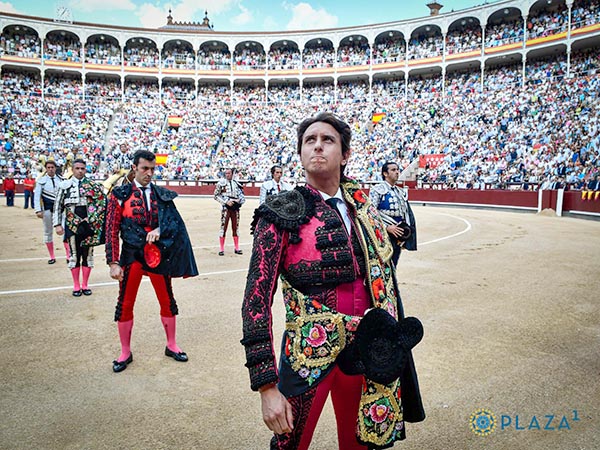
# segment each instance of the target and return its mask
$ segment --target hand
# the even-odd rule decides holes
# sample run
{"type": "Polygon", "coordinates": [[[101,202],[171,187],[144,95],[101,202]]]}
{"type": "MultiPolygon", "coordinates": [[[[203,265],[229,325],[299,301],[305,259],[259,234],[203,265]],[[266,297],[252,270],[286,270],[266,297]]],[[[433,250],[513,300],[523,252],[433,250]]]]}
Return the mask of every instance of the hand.
{"type": "Polygon", "coordinates": [[[56,226],[55,229],[56,233],[60,236],[64,234],[64,230],[62,226],[60,225],[56,226]]]}
{"type": "Polygon", "coordinates": [[[234,201],[230,200],[226,202],[226,205],[231,207],[232,205],[233,207],[234,201]]]}
{"type": "Polygon", "coordinates": [[[41,211],[39,211],[35,213],[38,218],[42,219],[43,217],[43,212],[41,211]]]}
{"type": "Polygon", "coordinates": [[[386,227],[386,231],[397,238],[404,236],[404,231],[400,226],[396,225],[389,225],[386,227]]]}
{"type": "Polygon", "coordinates": [[[122,268],[119,264],[115,263],[111,263],[110,266],[110,276],[111,278],[116,280],[121,281],[123,280],[123,270],[122,268]]]}
{"type": "Polygon", "coordinates": [[[293,419],[292,406],[280,392],[275,384],[260,391],[261,399],[261,405],[264,422],[270,430],[277,434],[282,434],[291,432],[293,428],[293,419]]]}
{"type": "Polygon", "coordinates": [[[146,237],[146,241],[149,243],[153,243],[159,240],[160,236],[159,229],[157,228],[148,233],[146,237]]]}

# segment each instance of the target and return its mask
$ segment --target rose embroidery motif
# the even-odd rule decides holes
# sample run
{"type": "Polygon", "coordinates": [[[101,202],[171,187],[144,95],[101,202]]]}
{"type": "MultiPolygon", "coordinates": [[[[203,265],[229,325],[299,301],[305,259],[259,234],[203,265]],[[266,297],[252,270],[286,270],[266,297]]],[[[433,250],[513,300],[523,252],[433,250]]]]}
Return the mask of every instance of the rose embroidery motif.
{"type": "Polygon", "coordinates": [[[311,329],[309,334],[306,340],[312,347],[316,347],[321,346],[325,342],[327,338],[327,334],[325,328],[319,324],[315,324],[311,329]]]}

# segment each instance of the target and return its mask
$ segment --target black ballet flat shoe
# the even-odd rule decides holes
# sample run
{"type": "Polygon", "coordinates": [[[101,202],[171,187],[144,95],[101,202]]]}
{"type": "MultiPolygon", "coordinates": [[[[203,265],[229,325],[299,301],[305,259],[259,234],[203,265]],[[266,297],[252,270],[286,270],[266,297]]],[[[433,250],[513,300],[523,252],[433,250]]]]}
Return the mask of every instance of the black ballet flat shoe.
{"type": "Polygon", "coordinates": [[[49,264],[51,265],[56,263],[56,259],[50,259],[49,261],[48,259],[48,264],[49,264]]]}
{"type": "Polygon", "coordinates": [[[224,251],[219,251],[218,255],[220,256],[224,256],[225,252],[224,254],[224,251]]]}
{"type": "Polygon", "coordinates": [[[82,291],[83,295],[89,296],[92,295],[92,290],[90,289],[83,289],[82,291]]]}
{"type": "Polygon", "coordinates": [[[128,365],[129,364],[133,361],[132,354],[131,352],[129,356],[125,361],[121,361],[114,360],[113,363],[113,372],[117,373],[122,371],[126,369],[128,365]]]}
{"type": "Polygon", "coordinates": [[[182,362],[186,362],[188,361],[188,357],[186,353],[185,352],[181,352],[177,353],[171,350],[167,347],[165,349],[165,355],[171,357],[177,361],[182,362]]]}
{"type": "Polygon", "coordinates": [[[241,250],[235,250],[234,253],[238,255],[242,255],[243,253],[244,252],[240,249],[241,250]]]}
{"type": "Polygon", "coordinates": [[[72,292],[72,296],[77,297],[83,296],[82,295],[82,290],[75,290],[72,292]]]}

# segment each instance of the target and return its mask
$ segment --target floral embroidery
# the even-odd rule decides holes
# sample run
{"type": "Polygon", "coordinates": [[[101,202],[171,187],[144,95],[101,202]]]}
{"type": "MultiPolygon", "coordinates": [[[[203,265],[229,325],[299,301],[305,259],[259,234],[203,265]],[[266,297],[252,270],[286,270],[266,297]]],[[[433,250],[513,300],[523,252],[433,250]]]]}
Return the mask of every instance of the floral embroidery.
{"type": "Polygon", "coordinates": [[[369,413],[374,422],[379,423],[384,422],[388,415],[389,407],[383,404],[374,403],[371,407],[369,413]]]}
{"type": "MultiPolygon", "coordinates": [[[[325,341],[327,337],[327,333],[324,327],[317,323],[311,328],[306,339],[309,344],[313,347],[318,347],[322,345],[325,341]]],[[[307,327],[303,327],[303,331],[304,329],[307,327]]],[[[331,323],[327,325],[332,325],[331,323]]]]}
{"type": "Polygon", "coordinates": [[[388,385],[380,385],[365,379],[363,386],[363,393],[361,397],[361,401],[358,419],[358,427],[360,440],[376,446],[387,446],[395,441],[403,438],[403,419],[402,408],[399,400],[401,396],[397,395],[400,384],[399,379],[388,385]]]}
{"type": "Polygon", "coordinates": [[[285,351],[293,370],[311,385],[321,376],[323,371],[330,367],[339,353],[352,338],[349,333],[355,330],[361,318],[353,316],[341,314],[293,288],[289,284],[282,276],[286,318],[285,351]]]}
{"type": "Polygon", "coordinates": [[[367,199],[365,193],[361,190],[356,190],[353,195],[353,197],[357,202],[361,203],[365,203],[367,199]]]}

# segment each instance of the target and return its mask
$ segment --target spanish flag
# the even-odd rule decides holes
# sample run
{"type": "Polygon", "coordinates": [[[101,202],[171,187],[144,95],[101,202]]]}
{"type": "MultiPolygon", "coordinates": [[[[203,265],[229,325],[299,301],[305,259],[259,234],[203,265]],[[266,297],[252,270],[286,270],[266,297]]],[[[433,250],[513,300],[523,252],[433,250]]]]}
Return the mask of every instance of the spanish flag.
{"type": "Polygon", "coordinates": [[[166,165],[168,156],[168,154],[160,154],[158,153],[154,156],[156,156],[156,165],[162,165],[162,166],[166,165]]]}
{"type": "Polygon", "coordinates": [[[168,126],[172,128],[179,128],[183,120],[183,117],[181,116],[172,115],[168,116],[168,126]]]}
{"type": "Polygon", "coordinates": [[[372,114],[372,123],[375,124],[380,122],[386,115],[386,113],[384,112],[377,112],[372,114]]]}

